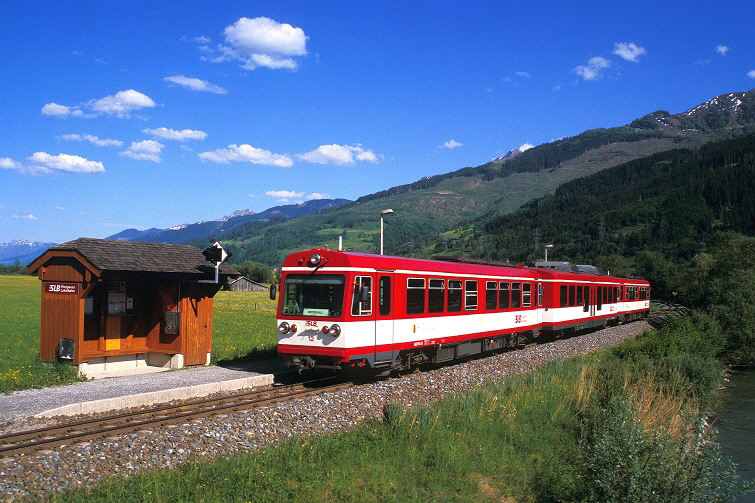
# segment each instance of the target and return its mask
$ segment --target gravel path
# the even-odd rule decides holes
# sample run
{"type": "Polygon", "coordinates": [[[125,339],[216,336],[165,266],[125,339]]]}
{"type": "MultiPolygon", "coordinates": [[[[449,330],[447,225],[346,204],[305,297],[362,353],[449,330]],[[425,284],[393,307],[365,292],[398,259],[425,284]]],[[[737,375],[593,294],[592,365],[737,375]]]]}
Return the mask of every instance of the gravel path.
{"type": "Polygon", "coordinates": [[[393,403],[407,405],[419,403],[430,404],[448,395],[468,390],[488,380],[499,380],[508,375],[529,371],[551,360],[562,359],[608,347],[651,327],[645,322],[635,322],[581,336],[528,347],[520,351],[511,351],[396,379],[390,379],[292,403],[281,403],[258,409],[219,416],[172,427],[153,429],[90,443],[73,445],[32,455],[0,459],[0,501],[11,501],[25,495],[43,496],[70,487],[92,484],[109,474],[127,476],[152,467],[175,467],[190,458],[226,455],[240,451],[249,451],[292,435],[303,436],[328,433],[350,428],[366,418],[380,417],[384,405],[393,403]]]}

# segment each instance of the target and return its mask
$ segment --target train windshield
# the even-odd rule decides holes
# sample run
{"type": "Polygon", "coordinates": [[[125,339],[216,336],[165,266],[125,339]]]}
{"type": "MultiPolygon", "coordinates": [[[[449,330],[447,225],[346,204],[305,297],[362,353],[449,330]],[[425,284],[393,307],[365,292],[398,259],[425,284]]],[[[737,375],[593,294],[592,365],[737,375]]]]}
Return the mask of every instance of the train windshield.
{"type": "Polygon", "coordinates": [[[292,316],[331,317],[340,317],[342,313],[345,284],[345,276],[332,274],[291,274],[285,277],[284,290],[282,300],[282,314],[292,316]]]}

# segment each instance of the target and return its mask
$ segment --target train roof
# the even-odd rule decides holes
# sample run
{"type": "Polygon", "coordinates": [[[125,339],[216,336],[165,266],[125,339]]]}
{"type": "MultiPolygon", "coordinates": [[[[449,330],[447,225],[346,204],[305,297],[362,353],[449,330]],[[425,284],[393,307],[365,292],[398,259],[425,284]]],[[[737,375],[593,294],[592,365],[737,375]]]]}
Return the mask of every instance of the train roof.
{"type": "Polygon", "coordinates": [[[442,260],[413,258],[352,252],[322,248],[316,248],[290,254],[285,260],[283,266],[287,268],[299,268],[316,269],[321,272],[326,272],[330,268],[349,268],[394,271],[411,271],[449,274],[530,277],[546,279],[563,279],[577,281],[616,282],[614,281],[642,284],[648,283],[638,278],[627,279],[591,273],[589,269],[581,271],[576,265],[567,271],[554,268],[526,267],[520,264],[516,265],[509,263],[467,258],[451,258],[442,260]],[[314,255],[320,256],[317,265],[313,265],[310,261],[314,255]]]}

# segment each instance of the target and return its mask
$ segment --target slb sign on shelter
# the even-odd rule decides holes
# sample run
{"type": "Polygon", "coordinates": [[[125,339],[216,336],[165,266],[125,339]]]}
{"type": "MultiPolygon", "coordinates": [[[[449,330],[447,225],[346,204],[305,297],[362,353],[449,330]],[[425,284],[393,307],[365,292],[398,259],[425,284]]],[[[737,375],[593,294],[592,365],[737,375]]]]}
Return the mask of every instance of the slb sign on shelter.
{"type": "Polygon", "coordinates": [[[73,283],[46,283],[46,292],[56,294],[79,294],[79,284],[73,283]]]}

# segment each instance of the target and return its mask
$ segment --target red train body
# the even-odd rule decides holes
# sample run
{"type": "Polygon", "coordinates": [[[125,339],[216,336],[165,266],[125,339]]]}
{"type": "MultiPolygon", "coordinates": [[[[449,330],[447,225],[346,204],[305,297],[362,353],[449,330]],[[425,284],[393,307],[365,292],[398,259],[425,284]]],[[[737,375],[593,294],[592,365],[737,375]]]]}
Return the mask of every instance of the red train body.
{"type": "Polygon", "coordinates": [[[289,255],[283,264],[278,307],[278,355],[300,369],[319,367],[335,369],[371,368],[378,369],[405,369],[424,362],[440,362],[524,343],[549,333],[554,335],[633,320],[647,315],[649,308],[649,283],[645,280],[535,267],[488,265],[480,263],[450,262],[354,253],[322,249],[314,249],[289,255]]]}

